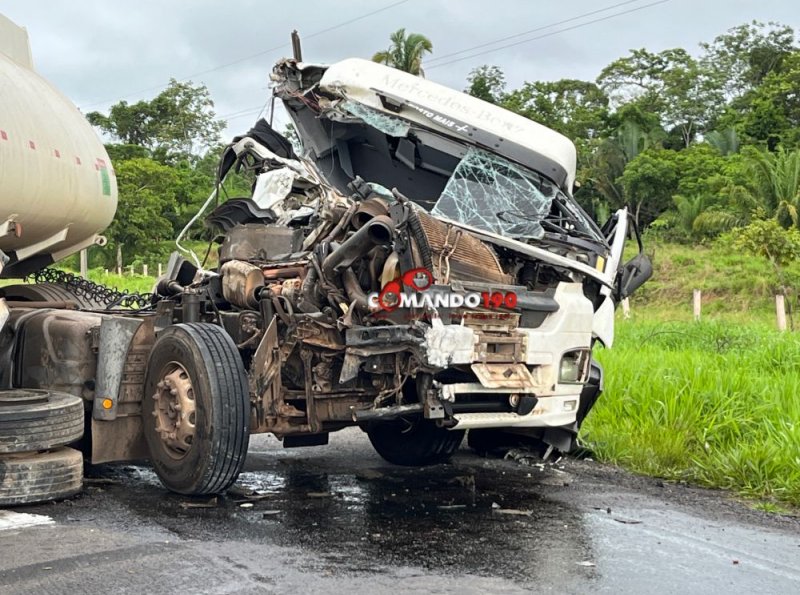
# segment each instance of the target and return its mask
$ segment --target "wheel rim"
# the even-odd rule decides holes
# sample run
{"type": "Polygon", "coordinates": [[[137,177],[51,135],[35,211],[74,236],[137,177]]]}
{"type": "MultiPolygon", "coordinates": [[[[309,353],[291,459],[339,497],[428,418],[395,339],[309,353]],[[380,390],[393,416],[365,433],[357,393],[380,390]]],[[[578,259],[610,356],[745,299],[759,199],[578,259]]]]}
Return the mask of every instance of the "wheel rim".
{"type": "Polygon", "coordinates": [[[168,454],[174,458],[182,458],[188,453],[193,444],[196,428],[196,402],[191,378],[185,368],[177,362],[169,362],[161,371],[153,397],[154,407],[152,414],[155,419],[155,431],[160,438],[168,454]]]}

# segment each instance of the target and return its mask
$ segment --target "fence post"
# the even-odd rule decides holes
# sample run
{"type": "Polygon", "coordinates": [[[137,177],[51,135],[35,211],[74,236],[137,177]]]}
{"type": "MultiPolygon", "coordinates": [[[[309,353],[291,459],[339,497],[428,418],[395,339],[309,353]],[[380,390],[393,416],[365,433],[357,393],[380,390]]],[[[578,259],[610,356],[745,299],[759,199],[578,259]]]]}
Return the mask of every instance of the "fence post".
{"type": "Polygon", "coordinates": [[[160,278],[162,275],[162,264],[160,263],[158,263],[158,277],[160,278]]]}
{"type": "Polygon", "coordinates": [[[785,299],[785,295],[779,294],[775,296],[776,306],[777,326],[779,331],[786,331],[787,325],[786,318],[785,299]]]}
{"type": "Polygon", "coordinates": [[[695,289],[693,292],[693,315],[695,321],[700,321],[701,317],[701,290],[695,289]]]}
{"type": "Polygon", "coordinates": [[[624,298],[622,301],[622,305],[623,315],[624,319],[630,319],[631,315],[629,298],[624,298]]]}
{"type": "Polygon", "coordinates": [[[134,265],[129,265],[130,275],[134,275],[134,265]]]}
{"type": "Polygon", "coordinates": [[[87,249],[80,250],[80,276],[85,279],[88,279],[88,253],[87,249]]]}
{"type": "Polygon", "coordinates": [[[143,264],[143,274],[144,276],[148,276],[148,266],[147,264],[143,264]]]}

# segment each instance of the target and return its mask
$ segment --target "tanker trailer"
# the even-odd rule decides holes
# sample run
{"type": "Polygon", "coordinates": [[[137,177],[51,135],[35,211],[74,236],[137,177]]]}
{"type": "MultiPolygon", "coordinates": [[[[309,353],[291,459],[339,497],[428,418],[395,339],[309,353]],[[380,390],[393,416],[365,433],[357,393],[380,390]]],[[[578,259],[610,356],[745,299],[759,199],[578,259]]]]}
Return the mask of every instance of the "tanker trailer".
{"type": "MultiPolygon", "coordinates": [[[[103,144],[76,106],[34,70],[26,31],[0,14],[0,278],[20,278],[87,247],[106,243],[100,233],[110,224],[118,202],[116,180],[103,144]]],[[[0,505],[21,504],[67,496],[80,490],[83,470],[82,453],[66,446],[81,438],[84,429],[85,399],[57,390],[11,388],[18,373],[10,349],[3,347],[0,357],[0,495],[0,505]]],[[[19,313],[41,311],[43,306],[60,304],[85,305],[85,300],[64,287],[46,283],[35,285],[10,285],[0,288],[0,329],[5,337],[14,332],[6,323],[17,304],[26,306],[19,313]]]]}
{"type": "Polygon", "coordinates": [[[0,181],[0,248],[9,258],[2,273],[2,277],[21,277],[92,245],[105,243],[100,234],[112,221],[117,205],[116,180],[104,147],[94,130],[74,104],[34,71],[26,31],[0,15],[0,181]]]}

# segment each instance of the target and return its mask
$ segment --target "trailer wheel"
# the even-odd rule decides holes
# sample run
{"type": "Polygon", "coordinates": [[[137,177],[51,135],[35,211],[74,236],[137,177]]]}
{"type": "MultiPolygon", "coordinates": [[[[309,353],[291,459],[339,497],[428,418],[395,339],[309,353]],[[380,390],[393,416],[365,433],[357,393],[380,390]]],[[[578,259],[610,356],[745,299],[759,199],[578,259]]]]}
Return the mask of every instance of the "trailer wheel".
{"type": "Polygon", "coordinates": [[[143,407],[144,433],[154,468],[164,486],[173,491],[189,495],[202,495],[220,493],[232,485],[242,469],[249,443],[249,391],[245,370],[238,351],[231,338],[218,326],[205,323],[189,323],[170,326],[160,334],[150,354],[147,366],[143,407]]]}
{"type": "Polygon", "coordinates": [[[54,283],[45,282],[33,284],[17,284],[4,287],[0,289],[0,297],[4,297],[10,301],[36,302],[47,301],[57,302],[62,301],[71,301],[77,303],[79,308],[92,309],[100,309],[105,307],[105,303],[88,296],[80,296],[64,286],[54,283]]]}
{"type": "Polygon", "coordinates": [[[421,418],[402,418],[397,420],[382,422],[371,422],[366,429],[370,441],[375,450],[382,458],[391,463],[404,466],[424,466],[448,461],[459,447],[465,434],[465,430],[449,430],[436,426],[434,422],[421,418]]]}
{"type": "Polygon", "coordinates": [[[79,451],[69,448],[62,448],[46,452],[0,455],[0,506],[26,504],[69,497],[79,492],[82,486],[83,466],[83,457],[79,451]]]}
{"type": "Polygon", "coordinates": [[[0,454],[26,452],[51,449],[69,444],[81,438],[84,431],[84,404],[82,399],[73,395],[45,390],[21,389],[0,390],[0,454]]]}

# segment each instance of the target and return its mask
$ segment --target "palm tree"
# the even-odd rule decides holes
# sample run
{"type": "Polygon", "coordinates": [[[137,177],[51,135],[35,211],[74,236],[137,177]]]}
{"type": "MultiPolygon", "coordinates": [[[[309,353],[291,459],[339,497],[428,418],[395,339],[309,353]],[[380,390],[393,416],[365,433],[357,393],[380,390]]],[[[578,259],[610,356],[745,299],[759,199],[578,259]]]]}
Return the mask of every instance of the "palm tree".
{"type": "Polygon", "coordinates": [[[740,141],[737,133],[734,128],[730,127],[722,131],[711,131],[705,135],[705,141],[709,144],[714,147],[723,155],[728,155],[738,153],[740,146],[740,141]]]}
{"type": "Polygon", "coordinates": [[[781,147],[774,153],[760,151],[750,155],[748,160],[753,177],[753,195],[757,198],[768,214],[773,216],[786,227],[793,225],[800,228],[800,150],[788,152],[781,147]]]}
{"type": "MultiPolygon", "coordinates": [[[[608,203],[612,210],[626,205],[627,201],[621,179],[627,165],[642,152],[656,142],[657,134],[653,132],[647,133],[635,121],[627,120],[622,123],[613,136],[606,139],[597,146],[591,156],[589,169],[591,173],[589,180],[597,191],[608,203]]],[[[638,223],[641,203],[636,205],[633,215],[638,223]]]]}
{"type": "Polygon", "coordinates": [[[378,52],[373,55],[372,60],[418,76],[424,76],[422,65],[422,59],[425,54],[432,52],[432,42],[422,34],[414,33],[406,34],[405,28],[401,28],[390,35],[391,45],[387,50],[378,52]]]}

